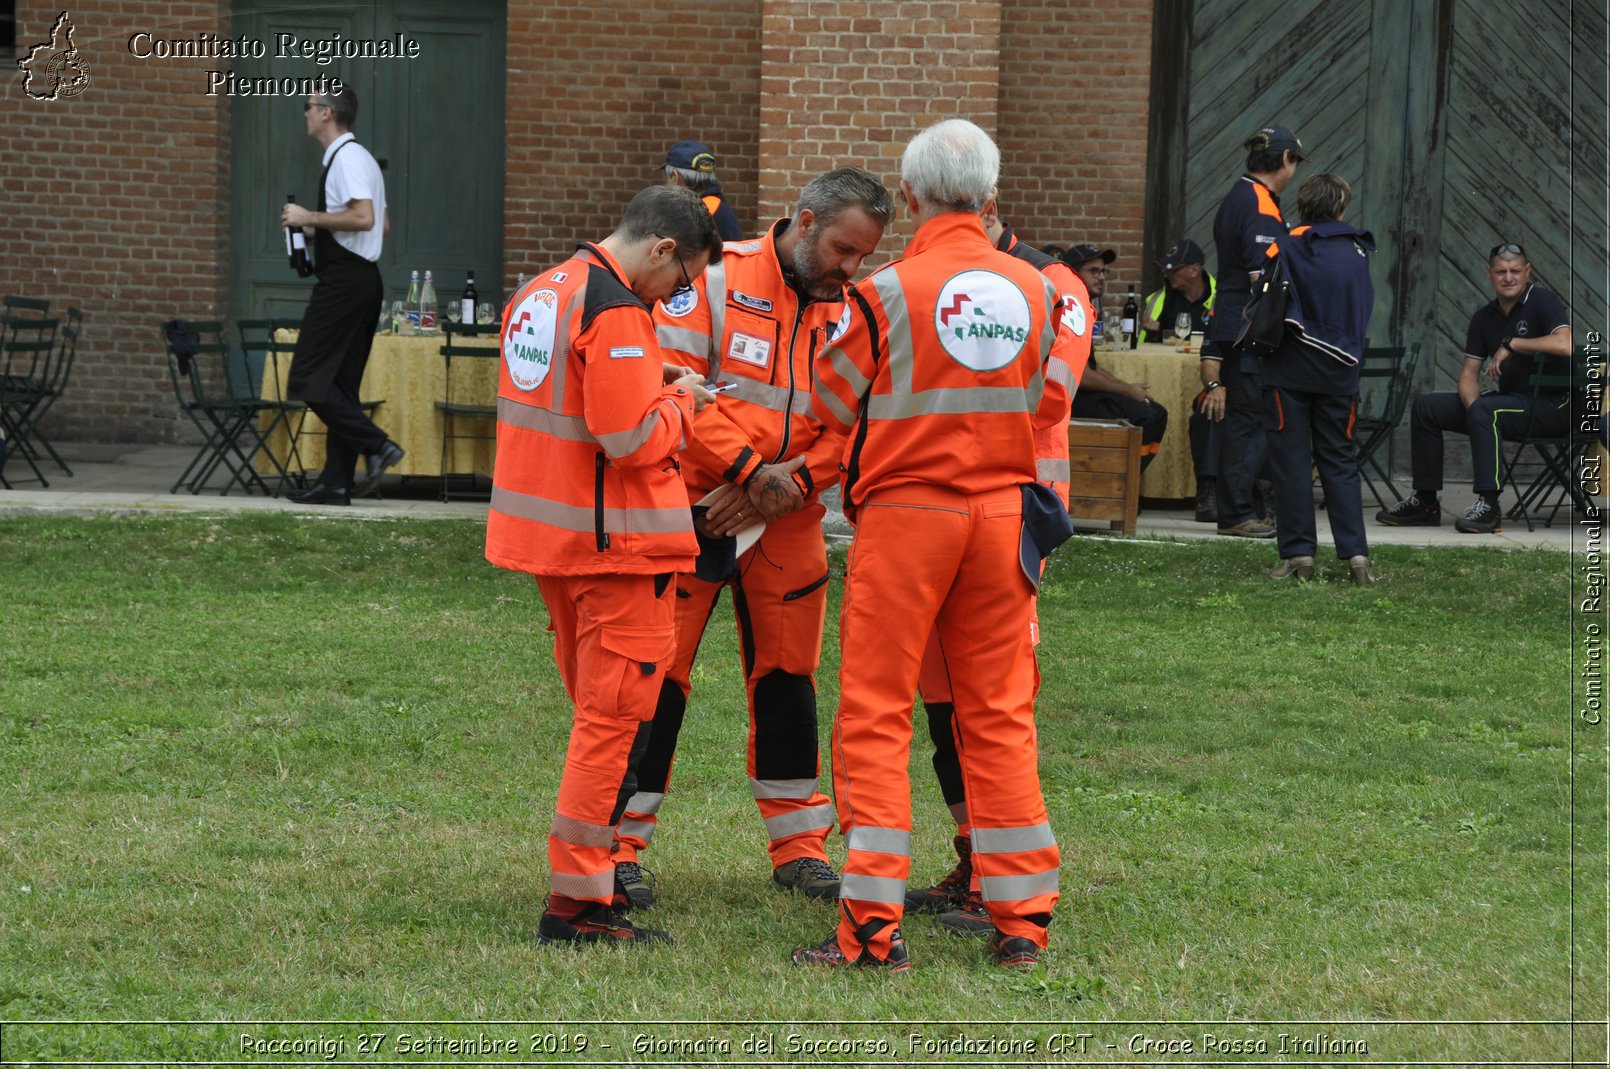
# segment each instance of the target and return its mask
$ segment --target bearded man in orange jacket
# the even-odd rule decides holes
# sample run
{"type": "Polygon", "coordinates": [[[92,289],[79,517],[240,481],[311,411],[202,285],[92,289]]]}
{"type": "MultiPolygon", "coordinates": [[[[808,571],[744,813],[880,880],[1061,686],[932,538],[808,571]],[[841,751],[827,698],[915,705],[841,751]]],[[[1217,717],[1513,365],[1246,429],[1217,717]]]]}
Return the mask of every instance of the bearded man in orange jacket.
{"type": "Polygon", "coordinates": [[[648,305],[686,290],[723,251],[711,217],[696,195],[685,189],[663,186],[644,190],[631,200],[616,231],[599,243],[584,243],[573,257],[534,278],[512,297],[504,314],[498,408],[498,446],[486,542],[486,559],[499,566],[533,574],[548,610],[557,666],[573,705],[572,728],[547,848],[553,884],[536,936],[539,944],[668,941],[667,933],[638,928],[614,910],[613,839],[648,733],[666,664],[675,649],[673,579],[695,561],[696,541],[676,456],[690,436],[694,413],[712,398],[699,375],[663,363],[648,305]]]}
{"type": "Polygon", "coordinates": [[[936,630],[955,698],[955,722],[981,895],[998,931],[989,943],[992,959],[1006,967],[1032,966],[1039,958],[1058,893],[1059,856],[1039,786],[1033,707],[1032,601],[1044,552],[1069,531],[1066,513],[1054,494],[1038,483],[1035,423],[1061,302],[1054,286],[1030,264],[993,248],[978,216],[998,182],[999,151],[985,132],[966,120],[946,120],[913,137],[902,158],[900,193],[919,224],[905,255],[849,289],[847,321],[818,361],[812,412],[827,426],[850,436],[843,495],[846,516],[855,523],[841,618],[840,703],[831,741],[835,792],[847,848],[837,928],[819,945],[796,948],[792,959],[806,965],[911,968],[900,927],[910,863],[911,804],[908,770],[914,696],[929,637],[936,630]]]}
{"type": "Polygon", "coordinates": [[[691,671],[700,642],[724,586],[730,588],[739,634],[750,716],[746,771],[766,830],[773,886],[827,901],[837,898],[840,879],[827,860],[825,843],[835,821],[832,803],[820,789],[815,679],[826,612],[828,569],[819,495],[837,482],[844,441],[808,416],[815,356],[826,347],[842,315],[845,286],[876,247],[892,214],[892,200],[879,178],[857,167],[841,167],[816,178],[803,189],[793,217],[776,221],[760,239],[726,244],[724,256],[691,290],[657,306],[654,314],[664,357],[731,388],[695,419],[694,436],[682,458],[690,502],[704,506],[710,552],[700,568],[677,579],[677,652],[663,684],[647,750],[619,829],[615,876],[620,893],[640,909],[653,903],[653,886],[637,860],[655,832],[691,687],[691,671]],[[767,526],[741,555],[724,537],[758,520],[767,526]]]}

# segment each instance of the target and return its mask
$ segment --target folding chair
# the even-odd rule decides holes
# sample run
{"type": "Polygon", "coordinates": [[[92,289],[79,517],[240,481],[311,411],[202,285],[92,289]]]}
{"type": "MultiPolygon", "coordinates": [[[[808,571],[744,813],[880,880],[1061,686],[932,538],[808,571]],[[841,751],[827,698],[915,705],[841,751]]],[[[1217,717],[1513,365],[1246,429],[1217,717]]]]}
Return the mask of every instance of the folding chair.
{"type": "Polygon", "coordinates": [[[449,321],[444,327],[445,343],[441,348],[445,371],[443,400],[437,402],[436,407],[441,414],[443,427],[441,463],[442,481],[441,500],[480,499],[485,495],[475,489],[476,472],[452,473],[450,463],[452,443],[458,441],[496,441],[495,419],[497,412],[495,401],[487,403],[484,394],[472,395],[463,386],[463,360],[468,359],[497,359],[501,352],[498,337],[501,327],[497,324],[462,324],[449,321]],[[469,481],[469,490],[453,491],[452,479],[466,475],[469,481]],[[469,432],[458,431],[458,420],[468,420],[479,424],[479,429],[469,432]],[[455,357],[460,363],[459,381],[455,386],[454,367],[455,357]],[[483,338],[488,340],[465,343],[466,338],[483,338]]]}
{"type": "Polygon", "coordinates": [[[288,400],[284,395],[280,358],[287,344],[276,340],[276,331],[296,328],[295,321],[272,319],[245,319],[236,322],[243,354],[241,381],[244,386],[243,396],[257,400],[268,420],[257,431],[264,445],[263,452],[274,469],[278,483],[274,492],[277,497],[288,483],[298,489],[306,488],[306,472],[298,448],[298,437],[309,410],[305,402],[288,400]],[[269,443],[276,433],[283,433],[287,444],[283,461],[269,443]]]}
{"type": "MultiPolygon", "coordinates": [[[[33,423],[44,400],[54,361],[55,338],[59,322],[43,317],[49,301],[7,296],[3,299],[4,314],[0,314],[0,422],[11,451],[23,458],[34,474],[34,479],[44,487],[50,486],[37,463],[40,453],[33,438],[33,423]]],[[[10,488],[11,484],[0,477],[0,484],[10,488]]]]}
{"type": "Polygon", "coordinates": [[[83,319],[82,310],[69,306],[67,313],[67,323],[60,331],[60,342],[38,372],[33,391],[33,403],[20,417],[21,437],[32,445],[43,448],[62,471],[71,478],[73,472],[40,429],[41,422],[65,390],[76,358],[76,350],[83,319]]]}
{"type": "MultiPolygon", "coordinates": [[[[290,440],[286,469],[294,474],[291,479],[300,486],[306,487],[308,466],[302,455],[301,444],[305,436],[321,437],[327,434],[321,422],[316,430],[308,426],[308,418],[318,419],[305,402],[287,400],[280,385],[288,376],[289,362],[294,356],[295,343],[291,341],[280,341],[277,336],[280,331],[300,332],[302,324],[300,320],[274,319],[269,334],[268,365],[264,374],[272,377],[274,403],[287,406],[285,424],[290,440]],[[282,356],[287,362],[287,371],[283,376],[279,369],[282,356]]],[[[384,400],[361,400],[357,403],[364,413],[372,420],[384,400]]]]}
{"type": "Polygon", "coordinates": [[[1405,413],[1412,395],[1413,379],[1421,348],[1417,343],[1408,347],[1366,348],[1360,374],[1360,396],[1354,431],[1358,470],[1361,478],[1382,508],[1389,507],[1371,474],[1371,470],[1397,501],[1404,499],[1393,484],[1391,475],[1395,458],[1395,432],[1405,413]],[[1380,457],[1384,446],[1385,465],[1380,457]]]}
{"type": "Polygon", "coordinates": [[[222,324],[214,321],[167,320],[160,324],[175,394],[182,410],[192,421],[204,438],[199,450],[169,492],[177,494],[182,487],[198,495],[221,464],[232,473],[219,494],[226,494],[237,482],[249,492],[254,485],[267,494],[272,492],[253,467],[253,455],[264,446],[256,425],[264,406],[255,399],[241,398],[229,375],[229,349],[222,324]]]}
{"type": "Polygon", "coordinates": [[[1585,347],[1577,348],[1568,361],[1544,357],[1532,377],[1532,399],[1525,430],[1502,444],[1515,447],[1504,459],[1504,483],[1514,488],[1518,498],[1507,517],[1525,519],[1529,531],[1535,530],[1533,513],[1540,513],[1550,496],[1557,493],[1544,526],[1551,526],[1560,508],[1568,502],[1589,514],[1593,504],[1584,482],[1584,460],[1600,429],[1594,421],[1573,417],[1573,412],[1586,413],[1576,392],[1588,384],[1588,355],[1585,347]],[[1563,396],[1568,418],[1563,434],[1541,434],[1535,428],[1540,408],[1560,406],[1563,396]],[[1516,474],[1530,451],[1541,465],[1524,488],[1516,474]]]}

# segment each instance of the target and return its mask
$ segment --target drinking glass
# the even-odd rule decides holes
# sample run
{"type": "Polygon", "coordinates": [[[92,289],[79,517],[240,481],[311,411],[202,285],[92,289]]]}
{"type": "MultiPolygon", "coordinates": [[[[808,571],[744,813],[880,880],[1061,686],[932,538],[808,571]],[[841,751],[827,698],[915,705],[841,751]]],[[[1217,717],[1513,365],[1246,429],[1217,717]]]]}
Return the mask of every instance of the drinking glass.
{"type": "Polygon", "coordinates": [[[1174,334],[1182,343],[1189,338],[1192,331],[1192,318],[1190,312],[1180,312],[1177,317],[1174,324],[1174,334]]]}
{"type": "Polygon", "coordinates": [[[404,311],[404,300],[394,300],[390,307],[390,329],[393,334],[405,333],[404,325],[408,321],[404,311]]]}
{"type": "Polygon", "coordinates": [[[1112,313],[1106,317],[1104,325],[1104,344],[1108,347],[1118,347],[1123,340],[1122,319],[1118,313],[1112,313]]]}
{"type": "Polygon", "coordinates": [[[495,308],[493,303],[489,301],[483,301],[478,305],[476,318],[478,324],[490,324],[494,322],[496,317],[495,308]]]}

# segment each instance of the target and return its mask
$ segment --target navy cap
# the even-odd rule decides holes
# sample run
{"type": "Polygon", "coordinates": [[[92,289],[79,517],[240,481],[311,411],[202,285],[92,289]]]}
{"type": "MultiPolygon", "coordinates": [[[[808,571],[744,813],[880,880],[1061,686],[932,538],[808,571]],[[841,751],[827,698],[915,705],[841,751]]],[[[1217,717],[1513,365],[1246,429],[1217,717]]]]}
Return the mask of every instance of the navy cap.
{"type": "Polygon", "coordinates": [[[1170,271],[1180,267],[1192,264],[1205,264],[1205,257],[1203,251],[1195,242],[1189,239],[1182,239],[1160,257],[1159,264],[1164,271],[1170,271]]]}
{"type": "Polygon", "coordinates": [[[1248,146],[1251,150],[1268,149],[1276,151],[1291,150],[1299,162],[1305,160],[1301,142],[1293,132],[1287,128],[1279,125],[1272,125],[1261,128],[1249,141],[1248,146]]]}
{"type": "Polygon", "coordinates": [[[709,147],[698,141],[686,140],[677,143],[671,147],[667,154],[665,165],[682,169],[710,173],[715,171],[715,157],[709,147]]]}
{"type": "Polygon", "coordinates": [[[1072,246],[1064,251],[1061,257],[1064,262],[1075,268],[1091,260],[1099,258],[1105,263],[1110,264],[1116,259],[1117,253],[1111,248],[1103,250],[1092,244],[1081,244],[1072,246]]]}

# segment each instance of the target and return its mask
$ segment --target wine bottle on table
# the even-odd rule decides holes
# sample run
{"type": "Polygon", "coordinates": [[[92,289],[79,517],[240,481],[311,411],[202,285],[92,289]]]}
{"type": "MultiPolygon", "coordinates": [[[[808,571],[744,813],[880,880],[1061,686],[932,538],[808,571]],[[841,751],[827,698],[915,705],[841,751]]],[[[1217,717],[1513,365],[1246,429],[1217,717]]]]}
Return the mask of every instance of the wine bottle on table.
{"type": "Polygon", "coordinates": [[[1122,312],[1122,329],[1128,340],[1128,347],[1132,349],[1136,348],[1138,344],[1138,315],[1139,311],[1134,289],[1130,286],[1122,312]]]}
{"type": "Polygon", "coordinates": [[[475,286],[473,270],[467,272],[467,282],[461,298],[460,322],[467,326],[476,324],[476,312],[478,301],[478,294],[475,286]]]}

